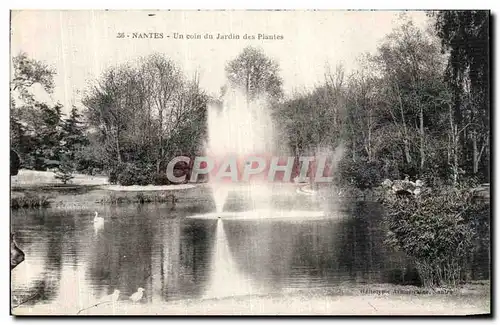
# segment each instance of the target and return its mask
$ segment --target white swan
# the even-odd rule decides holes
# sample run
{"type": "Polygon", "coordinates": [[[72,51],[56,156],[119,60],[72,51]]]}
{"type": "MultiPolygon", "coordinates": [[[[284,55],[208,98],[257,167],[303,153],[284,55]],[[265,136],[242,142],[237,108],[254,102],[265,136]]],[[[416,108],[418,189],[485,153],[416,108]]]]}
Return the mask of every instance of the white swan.
{"type": "Polygon", "coordinates": [[[97,228],[101,228],[104,224],[104,218],[98,216],[98,212],[96,210],[94,218],[94,227],[97,228]]]}
{"type": "Polygon", "coordinates": [[[137,302],[141,300],[143,296],[144,289],[142,288],[138,288],[137,292],[136,292],[129,297],[129,300],[134,301],[132,302],[137,302]]]}

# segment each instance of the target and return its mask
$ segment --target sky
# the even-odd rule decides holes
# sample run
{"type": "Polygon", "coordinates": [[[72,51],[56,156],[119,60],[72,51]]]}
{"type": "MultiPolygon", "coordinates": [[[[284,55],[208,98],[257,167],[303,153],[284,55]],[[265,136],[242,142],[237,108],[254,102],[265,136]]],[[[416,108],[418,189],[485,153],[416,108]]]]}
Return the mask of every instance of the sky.
{"type": "MultiPolygon", "coordinates": [[[[39,100],[62,103],[67,111],[73,105],[81,107],[80,101],[83,93],[90,83],[100,76],[105,69],[156,52],[166,54],[179,65],[189,78],[198,72],[201,87],[216,96],[225,81],[224,68],[227,62],[237,56],[246,45],[257,46],[279,63],[285,94],[310,89],[323,81],[327,65],[333,66],[342,63],[348,73],[357,67],[357,60],[362,53],[375,52],[380,40],[401,22],[399,11],[162,11],[44,10],[23,11],[13,11],[11,17],[11,57],[24,50],[29,57],[46,62],[56,70],[54,93],[49,96],[36,89],[39,100]],[[256,35],[282,35],[283,40],[243,40],[243,34],[256,35]],[[214,34],[240,34],[240,40],[203,39],[207,33],[214,34]],[[132,38],[133,33],[152,33],[163,33],[163,39],[144,39],[132,38]],[[174,39],[174,33],[187,34],[199,34],[202,39],[174,39]],[[119,32],[130,37],[117,38],[119,32]]],[[[424,27],[428,23],[424,11],[405,12],[418,25],[424,27]]]]}

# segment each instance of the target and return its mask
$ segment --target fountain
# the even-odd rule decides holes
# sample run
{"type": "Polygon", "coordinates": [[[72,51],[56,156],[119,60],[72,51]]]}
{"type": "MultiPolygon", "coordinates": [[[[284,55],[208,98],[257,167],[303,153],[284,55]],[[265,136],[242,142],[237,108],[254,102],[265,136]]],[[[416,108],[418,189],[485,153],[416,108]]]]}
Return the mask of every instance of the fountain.
{"type": "MultiPolygon", "coordinates": [[[[300,222],[326,218],[323,210],[313,211],[307,209],[299,210],[272,210],[271,205],[271,198],[277,184],[270,184],[267,175],[236,183],[222,179],[212,172],[209,176],[209,182],[215,203],[216,211],[212,213],[190,216],[194,218],[213,219],[217,220],[217,226],[212,262],[212,267],[208,287],[205,293],[205,298],[211,298],[264,292],[266,288],[260,287],[242,274],[232,256],[224,227],[223,220],[275,220],[280,219],[292,220],[300,222]],[[235,191],[243,195],[243,201],[251,203],[249,208],[244,211],[236,212],[225,212],[224,207],[229,195],[235,191]]],[[[208,132],[207,155],[214,160],[216,165],[219,160],[225,161],[229,157],[234,158],[239,171],[243,170],[249,156],[266,157],[276,153],[276,143],[274,143],[274,129],[270,113],[265,102],[261,100],[248,101],[245,94],[235,89],[229,89],[224,96],[222,102],[210,104],[208,108],[208,132]]],[[[226,171],[225,164],[212,169],[226,171]]]]}
{"type": "MultiPolygon", "coordinates": [[[[274,152],[273,133],[273,127],[271,117],[264,101],[257,99],[248,101],[244,93],[236,89],[228,89],[221,103],[213,103],[209,105],[208,114],[208,142],[207,149],[208,155],[216,160],[220,160],[230,156],[235,158],[240,166],[244,163],[245,158],[252,155],[261,155],[274,152]]],[[[211,186],[217,212],[222,212],[225,202],[230,191],[236,189],[235,184],[230,184],[224,180],[217,179],[212,174],[209,181],[211,186]]],[[[269,197],[270,191],[267,186],[258,186],[256,180],[237,185],[241,189],[248,191],[252,198],[263,197],[269,197]]]]}

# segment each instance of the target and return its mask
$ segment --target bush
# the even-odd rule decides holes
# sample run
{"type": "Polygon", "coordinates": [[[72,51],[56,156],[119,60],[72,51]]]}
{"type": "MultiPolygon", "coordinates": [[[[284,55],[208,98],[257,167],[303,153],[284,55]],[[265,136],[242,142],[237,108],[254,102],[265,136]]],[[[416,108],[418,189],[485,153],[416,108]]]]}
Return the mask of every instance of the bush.
{"type": "Polygon", "coordinates": [[[138,184],[138,179],[139,169],[135,167],[135,166],[131,164],[127,164],[123,170],[119,173],[117,180],[119,184],[125,186],[129,186],[138,184]]]}
{"type": "Polygon", "coordinates": [[[123,167],[122,171],[118,174],[117,181],[120,185],[126,186],[135,185],[140,185],[145,186],[153,183],[153,176],[152,167],[148,165],[139,166],[129,163],[123,167]]]}
{"type": "Polygon", "coordinates": [[[419,196],[399,197],[389,194],[383,203],[387,209],[386,222],[389,230],[386,242],[396,249],[404,252],[414,263],[424,286],[456,285],[463,280],[466,274],[469,260],[477,246],[475,244],[485,232],[484,227],[485,221],[478,222],[478,211],[485,211],[479,208],[471,200],[470,194],[466,191],[448,191],[440,196],[426,188],[419,196]]]}
{"type": "Polygon", "coordinates": [[[49,196],[38,195],[33,193],[27,193],[26,195],[17,197],[11,197],[11,209],[28,208],[44,208],[50,205],[49,196]]]}
{"type": "Polygon", "coordinates": [[[354,186],[362,190],[367,189],[373,188],[379,186],[382,180],[383,176],[383,169],[380,164],[375,162],[359,161],[354,162],[346,159],[342,161],[339,167],[339,171],[340,181],[348,181],[349,185],[354,186]]]}
{"type": "Polygon", "coordinates": [[[154,173],[152,179],[153,177],[153,184],[156,185],[170,185],[171,183],[169,179],[168,178],[166,173],[154,173]]]}
{"type": "Polygon", "coordinates": [[[108,197],[104,197],[97,202],[104,204],[132,204],[136,203],[140,204],[151,203],[168,203],[173,204],[177,201],[174,195],[169,193],[161,192],[154,192],[150,193],[146,192],[139,192],[135,193],[134,192],[130,193],[110,193],[108,197]]]}
{"type": "Polygon", "coordinates": [[[67,184],[67,182],[74,178],[73,173],[72,175],[73,170],[72,166],[70,162],[66,160],[65,160],[61,162],[61,163],[57,168],[57,172],[56,172],[54,177],[62,182],[63,184],[67,184]]]}
{"type": "Polygon", "coordinates": [[[110,184],[117,184],[118,182],[118,178],[121,172],[124,170],[125,166],[124,164],[118,164],[110,168],[108,180],[110,184]]]}

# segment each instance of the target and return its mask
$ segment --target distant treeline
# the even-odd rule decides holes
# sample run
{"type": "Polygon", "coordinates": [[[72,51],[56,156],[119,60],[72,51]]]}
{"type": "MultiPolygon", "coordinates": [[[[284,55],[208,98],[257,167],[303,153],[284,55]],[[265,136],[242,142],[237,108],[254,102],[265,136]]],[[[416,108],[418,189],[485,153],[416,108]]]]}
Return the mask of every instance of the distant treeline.
{"type": "MultiPolygon", "coordinates": [[[[343,143],[345,150],[338,172],[337,183],[362,188],[377,187],[384,178],[420,178],[432,186],[466,184],[471,185],[489,180],[490,157],[489,100],[489,13],[485,11],[443,11],[428,13],[434,24],[425,31],[406,21],[386,36],[375,53],[361,56],[359,70],[347,73],[341,65],[325,69],[325,80],[313,90],[286,96],[283,91],[279,63],[257,48],[248,47],[226,65],[227,85],[242,88],[250,101],[256,96],[267,96],[281,139],[287,139],[287,150],[296,155],[310,155],[324,148],[332,149],[343,143]]],[[[11,83],[11,100],[10,115],[12,148],[20,155],[22,168],[41,170],[53,168],[68,172],[98,173],[109,175],[112,182],[124,184],[166,184],[165,169],[171,158],[178,155],[194,156],[203,152],[206,135],[207,103],[215,99],[200,88],[197,75],[187,78],[181,68],[167,56],[157,53],[122,65],[111,67],[85,88],[83,100],[64,118],[61,105],[52,106],[36,100],[31,87],[38,83],[49,93],[53,92],[55,71],[46,64],[21,53],[13,59],[14,76],[11,83]]]]}

